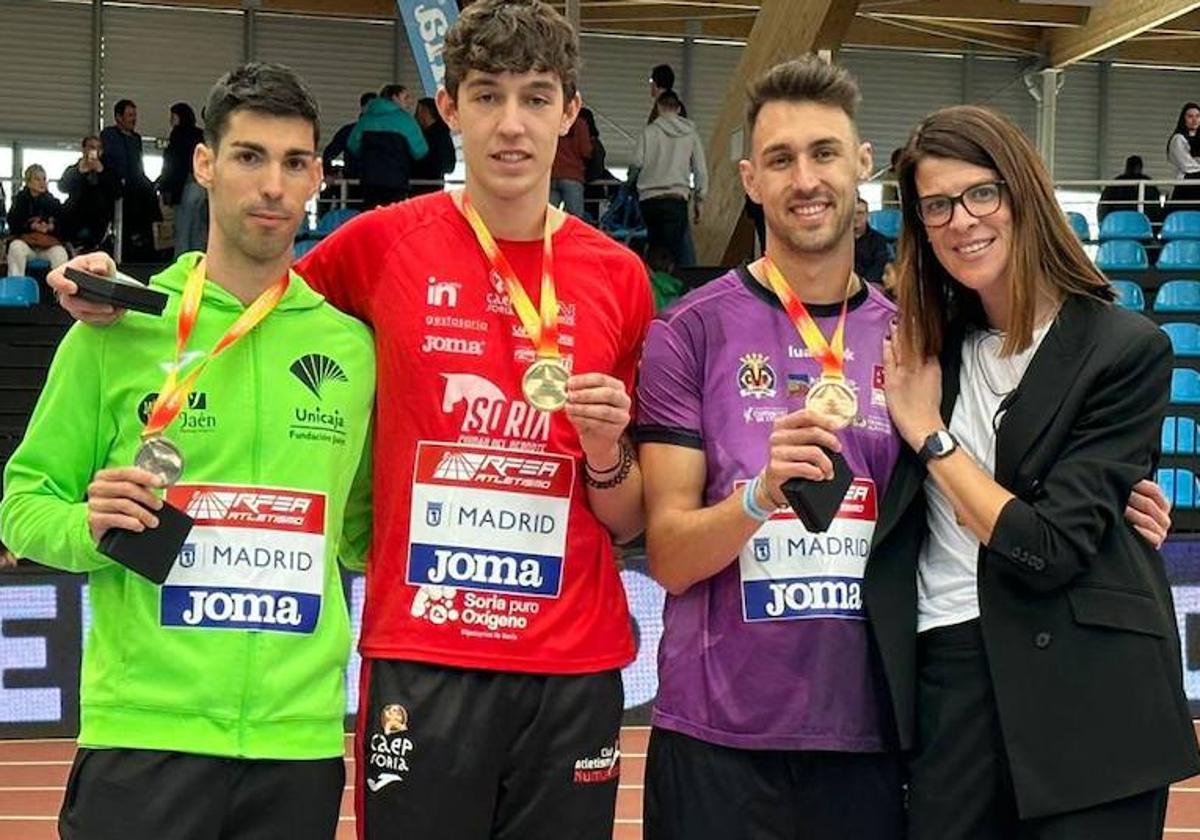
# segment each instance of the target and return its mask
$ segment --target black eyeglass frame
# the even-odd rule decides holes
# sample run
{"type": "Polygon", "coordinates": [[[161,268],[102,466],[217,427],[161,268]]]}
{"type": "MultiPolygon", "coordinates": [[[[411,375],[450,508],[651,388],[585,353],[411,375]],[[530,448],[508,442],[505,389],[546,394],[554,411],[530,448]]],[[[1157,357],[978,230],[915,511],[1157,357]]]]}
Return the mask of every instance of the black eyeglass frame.
{"type": "Polygon", "coordinates": [[[998,212],[1003,203],[1003,191],[1007,183],[1001,179],[980,182],[972,185],[956,195],[946,195],[936,194],[917,198],[915,206],[916,212],[921,221],[926,228],[939,228],[948,225],[953,219],[955,205],[961,205],[966,213],[972,217],[978,219],[985,218],[998,212]],[[998,199],[994,208],[984,213],[975,213],[967,205],[965,198],[967,194],[983,186],[993,186],[997,188],[998,199]],[[921,203],[934,198],[950,200],[950,210],[944,222],[934,224],[927,221],[921,203]]]}

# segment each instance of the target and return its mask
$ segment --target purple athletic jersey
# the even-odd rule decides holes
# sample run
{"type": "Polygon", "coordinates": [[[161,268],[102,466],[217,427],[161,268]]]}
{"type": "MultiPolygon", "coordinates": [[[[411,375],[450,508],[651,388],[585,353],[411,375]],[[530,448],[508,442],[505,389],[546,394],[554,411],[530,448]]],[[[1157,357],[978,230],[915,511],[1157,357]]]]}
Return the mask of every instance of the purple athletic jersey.
{"type": "MultiPolygon", "coordinates": [[[[869,285],[851,298],[845,333],[845,373],[859,401],[856,421],[838,434],[855,480],[831,528],[823,534],[809,534],[790,511],[778,511],[758,531],[728,567],[678,596],[667,596],[659,655],[659,689],[652,724],[720,745],[739,748],[870,752],[888,749],[886,687],[869,642],[860,586],[881,502],[901,444],[891,425],[884,398],[882,344],[897,307],[869,285]]],[[[705,506],[718,503],[761,471],[766,462],[773,420],[803,407],[808,390],[821,372],[775,295],[743,268],[722,276],[682,299],[652,322],[645,345],[638,386],[638,440],[699,448],[706,457],[705,506]]],[[[831,339],[841,305],[808,306],[823,334],[831,339]]]]}

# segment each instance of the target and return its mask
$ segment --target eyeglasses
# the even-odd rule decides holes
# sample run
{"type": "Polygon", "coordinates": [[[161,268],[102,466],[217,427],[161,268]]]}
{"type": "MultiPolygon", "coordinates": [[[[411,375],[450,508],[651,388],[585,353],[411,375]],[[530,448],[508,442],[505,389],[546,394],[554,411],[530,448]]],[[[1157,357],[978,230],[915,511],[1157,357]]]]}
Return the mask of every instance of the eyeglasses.
{"type": "Polygon", "coordinates": [[[961,204],[966,212],[974,218],[982,218],[997,212],[1001,205],[1003,181],[991,181],[975,185],[957,195],[933,195],[919,198],[916,207],[918,215],[926,227],[933,228],[944,226],[952,220],[955,204],[961,204]]]}

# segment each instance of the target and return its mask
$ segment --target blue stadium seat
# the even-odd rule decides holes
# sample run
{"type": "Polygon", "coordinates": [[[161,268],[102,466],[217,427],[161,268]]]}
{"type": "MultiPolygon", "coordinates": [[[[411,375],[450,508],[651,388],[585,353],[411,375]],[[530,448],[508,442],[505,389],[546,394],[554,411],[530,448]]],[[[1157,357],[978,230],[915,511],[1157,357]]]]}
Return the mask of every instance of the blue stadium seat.
{"type": "Polygon", "coordinates": [[[1141,212],[1130,210],[1122,210],[1109,213],[1104,219],[1100,227],[1099,238],[1101,242],[1112,240],[1127,240],[1148,241],[1154,238],[1151,224],[1147,216],[1141,212]]]}
{"type": "Polygon", "coordinates": [[[298,260],[314,248],[318,244],[320,240],[314,239],[302,239],[295,242],[293,248],[294,259],[298,260]]]}
{"type": "Polygon", "coordinates": [[[1182,368],[1175,368],[1172,374],[1171,397],[1171,403],[1178,405],[1200,405],[1200,372],[1192,369],[1182,368]]]}
{"type": "Polygon", "coordinates": [[[1163,422],[1161,440],[1161,447],[1163,455],[1182,455],[1187,456],[1196,455],[1200,450],[1200,441],[1197,436],[1197,422],[1194,418],[1179,416],[1167,416],[1163,422]]]}
{"type": "MultiPolygon", "coordinates": [[[[1145,248],[1138,242],[1127,240],[1112,240],[1101,243],[1096,259],[1096,264],[1102,271],[1119,270],[1148,270],[1149,264],[1145,248]]],[[[1186,244],[1184,243],[1170,243],[1174,244],[1186,244]]]]}
{"type": "Polygon", "coordinates": [[[1137,282],[1126,280],[1111,280],[1112,285],[1117,294],[1117,304],[1123,308],[1140,311],[1146,308],[1145,296],[1141,287],[1137,282]]]}
{"type": "Polygon", "coordinates": [[[1200,357],[1200,324],[1191,323],[1174,322],[1163,324],[1161,328],[1169,336],[1176,357],[1189,358],[1200,357]]]}
{"type": "Polygon", "coordinates": [[[331,233],[343,224],[359,214],[359,211],[347,208],[337,208],[327,212],[319,218],[317,225],[316,232],[318,236],[325,236],[331,233]]]}
{"type": "Polygon", "coordinates": [[[1159,288],[1154,301],[1154,310],[1161,312],[1193,312],[1200,313],[1200,281],[1194,280],[1173,280],[1165,283],[1159,288]]]}
{"type": "Polygon", "coordinates": [[[1083,214],[1073,211],[1068,211],[1066,214],[1070,226],[1079,239],[1083,242],[1089,241],[1091,237],[1089,225],[1086,218],[1083,214]]]}
{"type": "Polygon", "coordinates": [[[1200,241],[1182,240],[1177,240],[1166,243],[1162,250],[1156,266],[1161,270],[1200,270],[1200,241]]]}
{"type": "Polygon", "coordinates": [[[37,304],[39,300],[38,284],[33,278],[25,276],[7,276],[0,279],[0,307],[18,307],[27,308],[37,304]]]}
{"type": "Polygon", "coordinates": [[[869,212],[868,225],[873,228],[891,241],[897,240],[900,234],[902,223],[902,212],[898,209],[890,208],[869,212]]]}
{"type": "Polygon", "coordinates": [[[51,269],[51,264],[48,260],[38,257],[30,257],[26,263],[26,271],[27,275],[37,277],[45,277],[51,269]]]}
{"type": "Polygon", "coordinates": [[[1181,240],[1200,240],[1200,211],[1192,210],[1179,210],[1169,214],[1165,220],[1159,237],[1164,241],[1181,240]]]}
{"type": "Polygon", "coordinates": [[[1166,496],[1175,509],[1194,509],[1197,505],[1197,500],[1200,495],[1197,491],[1197,479],[1194,473],[1190,470],[1178,468],[1161,468],[1157,471],[1156,480],[1166,496]]]}

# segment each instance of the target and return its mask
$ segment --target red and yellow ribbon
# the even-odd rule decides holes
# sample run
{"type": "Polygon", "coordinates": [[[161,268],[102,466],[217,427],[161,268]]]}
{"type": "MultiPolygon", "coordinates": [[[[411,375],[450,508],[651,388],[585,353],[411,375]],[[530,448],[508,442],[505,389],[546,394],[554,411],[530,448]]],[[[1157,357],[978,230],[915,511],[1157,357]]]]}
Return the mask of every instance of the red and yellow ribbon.
{"type": "Polygon", "coordinates": [[[558,306],[553,275],[552,220],[548,207],[544,229],[540,301],[540,313],[536,310],[510,263],[500,249],[464,190],[462,197],[462,210],[494,272],[502,279],[514,310],[532,343],[538,358],[559,358],[558,329],[558,306]]]}
{"type": "Polygon", "coordinates": [[[830,379],[844,379],[844,335],[850,292],[855,275],[850,273],[839,319],[831,340],[826,339],[804,305],[794,293],[778,268],[769,256],[764,255],[762,262],[767,279],[811,354],[821,364],[822,377],[830,379]]]}
{"type": "Polygon", "coordinates": [[[288,289],[290,278],[288,273],[257,297],[235,321],[212,349],[181,381],[178,377],[183,353],[197,321],[205,282],[206,261],[202,256],[190,272],[184,288],[177,323],[177,335],[174,364],[152,408],[142,436],[146,439],[157,435],[173,422],[183,409],[197,381],[207,364],[251,331],[276,307],[288,289]]]}

